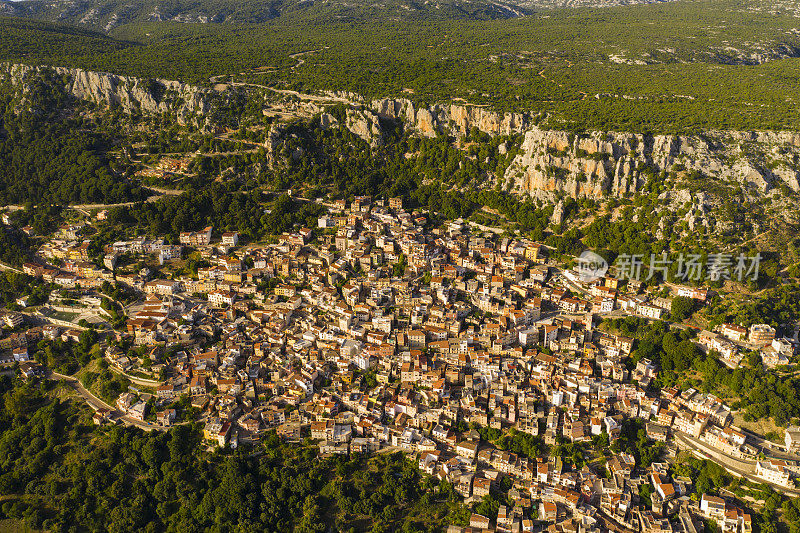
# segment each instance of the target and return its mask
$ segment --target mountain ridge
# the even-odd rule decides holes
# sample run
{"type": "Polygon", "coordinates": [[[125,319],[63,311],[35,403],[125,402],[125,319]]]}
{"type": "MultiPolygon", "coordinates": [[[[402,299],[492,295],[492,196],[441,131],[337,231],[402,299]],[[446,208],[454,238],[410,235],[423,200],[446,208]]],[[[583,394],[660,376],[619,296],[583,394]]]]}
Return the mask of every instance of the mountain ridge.
{"type": "MultiPolygon", "coordinates": [[[[201,88],[170,80],[148,80],[69,68],[36,67],[8,63],[0,65],[0,74],[13,85],[23,87],[38,76],[52,70],[64,81],[63,89],[74,97],[102,105],[117,106],[127,113],[172,114],[178,123],[214,129],[213,108],[232,100],[238,91],[270,112],[307,119],[318,117],[322,128],[344,127],[373,146],[381,145],[385,133],[382,121],[395,121],[424,138],[442,134],[463,138],[475,130],[494,136],[523,136],[518,153],[502,176],[500,185],[517,193],[555,201],[559,195],[574,197],[622,196],[639,190],[658,175],[681,167],[688,180],[712,179],[739,184],[745,194],[757,198],[784,187],[800,193],[800,171],[795,162],[800,153],[800,132],[780,131],[707,131],[700,135],[646,135],[615,131],[590,131],[579,133],[538,127],[530,114],[497,112],[468,104],[437,104],[419,107],[409,100],[389,98],[370,100],[351,94],[342,121],[329,111],[332,106],[343,105],[341,95],[332,95],[327,102],[319,95],[299,106],[307,95],[274,93],[270,94],[248,87],[201,88]]],[[[271,160],[286,139],[283,127],[275,124],[263,147],[271,160]]]]}
{"type": "Polygon", "coordinates": [[[108,32],[125,24],[145,22],[172,22],[205,24],[222,23],[264,23],[291,12],[318,9],[343,17],[356,17],[374,15],[405,18],[487,20],[514,18],[528,15],[542,9],[571,8],[591,8],[668,2],[677,0],[419,0],[387,0],[373,4],[334,0],[76,0],[0,0],[0,15],[66,23],[108,32]]]}

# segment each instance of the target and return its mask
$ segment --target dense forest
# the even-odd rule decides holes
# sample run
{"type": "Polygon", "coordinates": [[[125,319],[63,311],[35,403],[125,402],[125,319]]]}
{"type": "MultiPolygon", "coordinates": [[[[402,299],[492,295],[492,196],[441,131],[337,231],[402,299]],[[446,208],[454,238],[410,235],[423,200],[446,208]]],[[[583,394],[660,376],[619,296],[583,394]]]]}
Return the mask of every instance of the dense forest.
{"type": "Polygon", "coordinates": [[[286,10],[280,16],[261,23],[186,24],[137,20],[112,29],[109,36],[48,24],[38,29],[35,22],[4,21],[0,26],[0,59],[75,66],[97,70],[210,84],[210,77],[229,75],[272,86],[301,90],[350,90],[368,97],[402,96],[423,103],[448,102],[455,98],[504,110],[527,111],[552,127],[651,132],[693,132],[706,129],[796,129],[800,124],[797,108],[784,96],[793,92],[800,63],[794,17],[759,11],[760,0],[693,0],[597,10],[560,10],[508,20],[475,20],[461,15],[472,7],[416,16],[397,17],[394,9],[375,13],[370,6],[316,3],[286,10]],[[707,30],[723,26],[726,32],[707,30]]]}
{"type": "Polygon", "coordinates": [[[101,134],[97,125],[80,116],[75,102],[64,92],[63,85],[54,72],[44,72],[27,78],[24,91],[5,83],[0,86],[0,165],[4,170],[0,180],[0,202],[7,203],[44,202],[65,205],[73,203],[104,203],[125,202],[144,197],[141,190],[125,180],[118,169],[114,169],[105,153],[109,148],[110,136],[101,134]]]}
{"type": "Polygon", "coordinates": [[[760,354],[753,352],[746,354],[741,366],[732,370],[723,365],[715,351],[705,355],[691,339],[694,334],[688,329],[670,329],[667,323],[662,321],[650,322],[643,318],[627,317],[608,321],[607,327],[622,334],[636,337],[638,341],[630,360],[631,366],[643,358],[649,359],[659,366],[658,386],[665,387],[677,385],[684,390],[690,387],[734,399],[731,408],[743,410],[745,420],[750,421],[770,417],[779,425],[783,426],[800,420],[800,377],[793,374],[786,374],[767,371],[762,367],[760,354]]]}
{"type": "Polygon", "coordinates": [[[15,228],[7,226],[0,225],[0,262],[16,266],[20,266],[31,257],[31,240],[26,234],[15,228]]]}
{"type": "Polygon", "coordinates": [[[440,531],[448,523],[464,523],[470,514],[460,505],[451,485],[424,476],[403,454],[320,458],[314,445],[284,445],[273,432],[255,447],[245,446],[236,451],[205,452],[198,426],[180,425],[167,432],[144,433],[140,430],[121,427],[93,428],[85,407],[77,407],[72,401],[55,399],[58,385],[53,382],[23,384],[4,376],[0,378],[0,493],[3,497],[0,516],[25,519],[30,526],[55,531],[213,531],[224,532],[247,531],[303,532],[344,531],[440,531]]]}
{"type": "MultiPolygon", "coordinates": [[[[13,15],[46,20],[58,20],[86,27],[109,29],[124,24],[156,20],[188,22],[229,23],[256,23],[267,22],[280,16],[309,10],[302,0],[101,0],[91,3],[72,4],[66,9],[58,2],[28,0],[10,4],[5,11],[13,15]]],[[[424,19],[451,19],[480,20],[503,19],[529,13],[525,7],[512,7],[486,0],[446,0],[433,5],[405,0],[392,0],[375,5],[345,2],[329,2],[328,8],[342,18],[372,16],[383,17],[401,13],[405,18],[424,19]]]]}
{"type": "Polygon", "coordinates": [[[115,51],[135,44],[117,40],[98,32],[65,24],[58,24],[20,19],[3,18],[1,22],[3,39],[1,45],[9,57],[25,58],[37,55],[48,49],[53,53],[69,53],[79,55],[101,54],[115,51]],[[69,45],[64,49],[65,42],[69,45]]]}
{"type": "Polygon", "coordinates": [[[266,236],[279,234],[292,229],[297,224],[308,227],[316,227],[317,219],[325,208],[313,203],[296,201],[284,194],[269,204],[263,204],[260,193],[249,194],[229,190],[222,184],[216,183],[200,190],[191,190],[179,196],[166,198],[156,203],[138,203],[132,206],[115,207],[110,212],[105,226],[117,230],[103,235],[108,240],[116,237],[120,229],[131,225],[152,235],[169,235],[176,243],[180,232],[200,229],[212,225],[218,232],[237,231],[249,239],[258,239],[266,236]]]}
{"type": "Polygon", "coordinates": [[[24,296],[28,296],[29,305],[38,305],[46,301],[53,286],[46,283],[39,279],[23,274],[11,271],[0,272],[0,301],[4,302],[7,306],[14,307],[17,299],[24,296]]]}

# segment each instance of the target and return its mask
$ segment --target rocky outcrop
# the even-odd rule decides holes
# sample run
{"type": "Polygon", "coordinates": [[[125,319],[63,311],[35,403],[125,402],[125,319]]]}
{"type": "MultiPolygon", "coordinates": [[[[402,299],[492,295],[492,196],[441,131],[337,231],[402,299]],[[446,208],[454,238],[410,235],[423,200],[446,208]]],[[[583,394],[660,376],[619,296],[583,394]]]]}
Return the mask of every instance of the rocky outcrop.
{"type": "Polygon", "coordinates": [[[502,114],[480,107],[470,107],[459,105],[449,105],[449,115],[453,125],[457,128],[459,133],[465,134],[475,127],[480,131],[494,135],[507,135],[521,132],[527,126],[528,120],[526,115],[518,113],[506,113],[502,114]]]}
{"type": "Polygon", "coordinates": [[[562,224],[564,220],[564,204],[562,199],[554,206],[553,212],[551,216],[551,224],[556,225],[556,226],[562,224]]]}
{"type": "MultiPolygon", "coordinates": [[[[647,181],[666,172],[674,172],[681,179],[709,179],[720,184],[736,184],[749,196],[769,194],[783,185],[800,193],[800,132],[767,132],[711,131],[701,135],[682,136],[672,135],[649,136],[616,132],[592,132],[580,134],[538,128],[527,113],[498,112],[479,106],[452,103],[423,106],[403,98],[386,98],[369,102],[352,93],[329,93],[327,97],[292,94],[275,104],[269,97],[263,113],[273,112],[275,116],[318,117],[320,126],[326,128],[343,126],[373,146],[381,145],[384,138],[382,120],[401,121],[405,127],[423,136],[433,137],[440,133],[458,136],[466,135],[474,128],[491,135],[525,134],[520,147],[510,140],[500,145],[498,152],[501,156],[513,149],[517,154],[499,179],[518,193],[553,199],[562,195],[577,197],[623,196],[640,190],[647,181]],[[333,104],[346,106],[343,113],[329,108],[333,104]]],[[[171,113],[182,124],[192,123],[209,127],[213,108],[240,91],[252,91],[251,97],[266,98],[257,88],[221,84],[215,89],[198,87],[171,80],[143,79],[71,68],[32,66],[0,63],[0,77],[20,86],[24,97],[26,81],[44,75],[76,98],[104,105],[117,106],[127,113],[171,113]]],[[[270,159],[281,144],[283,132],[279,126],[273,126],[264,144],[270,159]]]]}
{"type": "Polygon", "coordinates": [[[499,113],[480,106],[449,104],[438,104],[426,107],[415,105],[412,101],[405,99],[380,99],[372,102],[370,106],[381,118],[401,121],[421,135],[432,137],[441,132],[457,135],[467,134],[473,127],[485,133],[493,135],[508,135],[523,132],[529,124],[529,116],[521,113],[499,113]]]}
{"type": "Polygon", "coordinates": [[[677,171],[683,179],[710,179],[720,184],[736,183],[751,197],[766,194],[783,185],[800,192],[800,175],[796,162],[800,156],[800,134],[792,132],[709,132],[701,136],[646,136],[612,132],[595,132],[579,135],[533,127],[526,131],[520,152],[508,168],[504,177],[516,192],[552,199],[562,194],[574,197],[622,196],[638,191],[647,181],[664,172],[677,171]]]}
{"type": "Polygon", "coordinates": [[[782,165],[772,170],[772,175],[777,181],[785,183],[793,192],[800,192],[800,173],[796,170],[783,165],[782,165]]]}
{"type": "Polygon", "coordinates": [[[276,159],[276,152],[280,146],[283,133],[277,124],[273,124],[267,134],[264,146],[267,156],[267,160],[270,165],[273,165],[276,159]]]}
{"type": "Polygon", "coordinates": [[[345,126],[351,132],[374,145],[379,144],[382,140],[382,131],[378,116],[374,113],[368,110],[362,110],[348,109],[346,113],[345,126]]]}
{"type": "Polygon", "coordinates": [[[360,108],[358,109],[348,108],[345,113],[344,122],[342,125],[336,117],[326,111],[319,114],[320,127],[327,129],[328,128],[343,126],[351,132],[370,144],[373,147],[382,143],[383,139],[383,133],[378,116],[373,112],[369,110],[360,108]]]}
{"type": "Polygon", "coordinates": [[[603,134],[579,137],[563,131],[544,130],[535,127],[525,133],[520,153],[506,171],[506,179],[512,181],[514,190],[522,194],[543,191],[566,194],[573,197],[599,197],[609,193],[619,195],[635,191],[639,186],[639,175],[631,155],[640,141],[636,136],[621,134],[614,136],[603,134]]]}
{"type": "Polygon", "coordinates": [[[118,106],[127,113],[139,112],[147,114],[174,113],[179,123],[186,124],[193,118],[207,115],[211,108],[213,99],[219,96],[219,92],[200,88],[176,81],[156,79],[144,79],[72,68],[31,66],[18,64],[3,64],[0,68],[0,75],[8,78],[13,84],[24,85],[25,81],[48,70],[55,73],[64,82],[64,89],[70,94],[77,98],[103,105],[118,106]]]}
{"type": "Polygon", "coordinates": [[[657,197],[663,206],[663,211],[669,213],[669,217],[662,217],[659,222],[658,238],[663,238],[675,224],[684,223],[690,231],[694,231],[702,227],[709,228],[716,226],[721,229],[723,223],[717,220],[713,215],[713,203],[705,192],[700,191],[693,193],[685,189],[666,190],[657,197]],[[675,216],[682,211],[686,212],[681,216],[675,216]]]}

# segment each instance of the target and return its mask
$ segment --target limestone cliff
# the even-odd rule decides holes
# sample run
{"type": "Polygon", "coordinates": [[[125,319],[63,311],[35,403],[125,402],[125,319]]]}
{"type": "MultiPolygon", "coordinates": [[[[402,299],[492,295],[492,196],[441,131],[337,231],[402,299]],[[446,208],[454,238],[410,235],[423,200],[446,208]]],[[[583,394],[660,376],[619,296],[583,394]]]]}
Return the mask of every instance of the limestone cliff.
{"type": "Polygon", "coordinates": [[[411,101],[406,99],[381,99],[371,102],[370,106],[381,118],[397,120],[401,120],[408,126],[422,135],[432,137],[439,132],[445,132],[453,134],[466,134],[474,127],[486,133],[494,135],[506,135],[523,132],[530,122],[527,114],[515,113],[500,113],[478,106],[450,104],[437,104],[429,107],[417,106],[411,101]]]}
{"type": "Polygon", "coordinates": [[[346,110],[344,123],[340,124],[339,120],[329,113],[323,111],[320,115],[320,126],[324,128],[336,127],[341,125],[373,146],[379,145],[382,141],[383,137],[383,133],[378,116],[373,112],[367,109],[355,109],[351,108],[346,110]]]}
{"type": "Polygon", "coordinates": [[[504,177],[518,193],[545,197],[560,193],[575,197],[620,196],[637,191],[651,178],[665,171],[675,171],[686,180],[709,178],[720,184],[727,183],[741,187],[750,195],[763,194],[783,185],[800,192],[800,174],[797,163],[800,152],[800,134],[792,132],[708,132],[701,136],[646,136],[613,132],[594,132],[578,135],[532,127],[525,132],[520,152],[508,168],[504,177]]]}
{"type": "MultiPolygon", "coordinates": [[[[384,142],[383,121],[401,121],[406,129],[419,135],[431,137],[441,133],[462,137],[474,128],[492,135],[523,134],[521,145],[505,142],[497,149],[500,155],[515,149],[516,156],[499,179],[516,192],[552,199],[561,194],[576,197],[622,196],[640,190],[647,182],[665,171],[677,173],[684,180],[711,179],[710,184],[727,184],[738,187],[751,196],[759,196],[784,186],[800,193],[800,132],[761,132],[713,131],[691,136],[668,135],[654,136],[615,132],[593,132],[578,134],[538,128],[527,113],[497,112],[481,106],[454,103],[423,106],[403,98],[388,98],[369,101],[353,93],[327,93],[323,96],[271,94],[265,87],[221,84],[214,88],[202,88],[175,81],[137,78],[70,68],[7,64],[0,64],[0,78],[25,88],[25,81],[46,73],[74,97],[99,104],[117,106],[127,113],[172,113],[180,124],[192,123],[209,127],[215,106],[241,92],[248,92],[250,98],[264,98],[264,115],[278,118],[319,116],[321,128],[343,126],[375,147],[384,142]],[[333,104],[347,106],[343,113],[336,113],[337,119],[328,108],[333,104]]],[[[280,144],[283,132],[280,126],[273,126],[264,145],[270,157],[280,144]]]]}
{"type": "Polygon", "coordinates": [[[153,79],[149,80],[107,73],[95,72],[74,68],[32,66],[8,63],[0,65],[0,75],[15,85],[24,85],[25,81],[49,69],[63,80],[65,90],[76,98],[104,105],[119,106],[127,113],[137,112],[148,113],[174,113],[179,123],[185,124],[192,118],[206,115],[211,110],[211,101],[220,93],[209,89],[203,89],[176,81],[153,79]]]}
{"type": "Polygon", "coordinates": [[[378,99],[367,105],[381,118],[402,121],[406,127],[420,135],[432,137],[439,133],[463,136],[473,128],[492,135],[525,134],[520,151],[502,178],[517,192],[552,198],[559,192],[574,197],[620,196],[636,192],[653,176],[665,171],[681,170],[683,175],[708,177],[719,181],[736,183],[754,194],[763,194],[783,184],[800,193],[800,132],[762,132],[712,131],[700,136],[661,135],[653,136],[615,132],[594,132],[576,135],[563,131],[539,129],[526,113],[501,113],[479,106],[454,104],[416,105],[408,99],[378,99]]]}

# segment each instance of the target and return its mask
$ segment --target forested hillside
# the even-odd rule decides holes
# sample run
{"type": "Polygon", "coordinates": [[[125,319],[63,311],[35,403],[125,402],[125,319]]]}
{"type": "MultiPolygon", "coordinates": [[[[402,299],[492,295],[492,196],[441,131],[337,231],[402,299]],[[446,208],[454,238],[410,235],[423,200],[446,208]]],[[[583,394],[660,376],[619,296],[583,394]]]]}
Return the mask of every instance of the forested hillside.
{"type": "Polygon", "coordinates": [[[22,19],[8,18],[3,18],[0,23],[2,38],[0,44],[6,56],[19,58],[32,57],[38,57],[47,53],[56,54],[65,53],[79,55],[104,54],[118,50],[130,45],[93,30],[67,25],[22,19]]]}
{"type": "Polygon", "coordinates": [[[105,152],[111,148],[112,137],[90,119],[80,116],[79,108],[83,105],[64,93],[63,82],[52,72],[28,77],[23,87],[6,84],[0,86],[0,161],[3,171],[0,181],[0,201],[12,204],[50,202],[65,205],[75,203],[108,203],[125,202],[142,198],[141,189],[124,180],[123,169],[113,167],[105,152]]]}
{"type": "MultiPolygon", "coordinates": [[[[260,23],[297,12],[317,14],[320,10],[316,3],[291,0],[140,0],[129,1],[111,0],[50,1],[34,0],[12,1],[5,0],[0,3],[0,14],[41,20],[62,22],[107,32],[124,24],[151,22],[170,22],[204,24],[235,23],[260,23]]],[[[331,1],[321,4],[324,11],[335,14],[336,18],[354,18],[359,19],[397,17],[408,19],[439,19],[480,20],[507,19],[531,13],[530,8],[537,8],[537,2],[527,2],[528,7],[522,7],[513,2],[505,2],[489,0],[441,0],[437,2],[418,2],[407,0],[390,0],[382,3],[331,1]]],[[[617,4],[616,0],[611,0],[611,4],[617,4]]]]}
{"type": "Polygon", "coordinates": [[[800,38],[794,30],[796,18],[784,11],[768,12],[760,0],[683,0],[675,2],[613,8],[560,10],[505,20],[473,20],[439,10],[441,16],[400,16],[357,5],[347,9],[332,4],[315,4],[292,10],[283,5],[280,17],[257,23],[193,24],[180,24],[141,19],[110,29],[112,39],[67,27],[7,21],[0,22],[0,59],[52,64],[206,84],[229,75],[244,81],[301,91],[346,90],[368,97],[401,96],[429,104],[459,99],[496,108],[542,113],[544,124],[557,127],[666,132],[712,129],[797,129],[800,122],[793,99],[799,67],[800,38]]]}
{"type": "Polygon", "coordinates": [[[342,532],[356,525],[360,531],[441,531],[444,524],[463,523],[468,514],[450,485],[425,476],[402,454],[363,457],[319,459],[316,446],[284,444],[273,434],[257,447],[206,454],[199,427],[184,424],[164,433],[149,433],[125,427],[93,428],[86,407],[78,407],[73,402],[55,399],[54,382],[15,383],[6,375],[0,378],[0,429],[0,517],[23,518],[31,527],[57,531],[277,531],[324,532],[330,523],[342,532]]]}
{"type": "Polygon", "coordinates": [[[297,11],[304,12],[317,10],[320,4],[340,17],[372,18],[377,17],[394,17],[406,19],[442,19],[485,20],[513,18],[530,14],[533,10],[563,7],[595,7],[659,2],[668,0],[441,0],[434,2],[418,2],[410,0],[390,0],[378,3],[359,1],[329,0],[323,3],[292,0],[122,0],[25,0],[17,1],[3,0],[0,4],[0,14],[64,22],[108,31],[113,28],[133,22],[169,21],[185,23],[256,23],[263,22],[297,11]]]}

